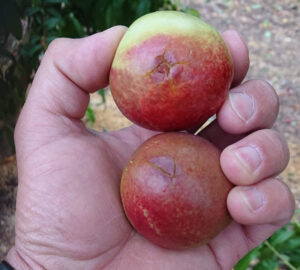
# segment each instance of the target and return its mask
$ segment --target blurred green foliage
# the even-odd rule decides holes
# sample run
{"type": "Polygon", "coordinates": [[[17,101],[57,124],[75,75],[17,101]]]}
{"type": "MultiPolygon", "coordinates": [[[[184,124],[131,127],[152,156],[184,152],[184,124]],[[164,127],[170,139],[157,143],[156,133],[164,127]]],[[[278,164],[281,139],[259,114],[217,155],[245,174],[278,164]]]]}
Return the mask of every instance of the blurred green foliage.
{"type": "MultiPolygon", "coordinates": [[[[295,216],[291,222],[279,230],[274,233],[269,239],[253,250],[246,255],[234,268],[234,270],[246,270],[250,269],[255,270],[280,270],[285,269],[296,270],[300,270],[300,225],[298,221],[295,216]]],[[[299,214],[300,210],[296,210],[296,215],[299,214]]]]}
{"type": "MultiPolygon", "coordinates": [[[[13,142],[13,132],[17,116],[21,107],[24,102],[26,90],[32,79],[39,65],[41,59],[50,42],[57,37],[65,37],[76,38],[86,36],[106,29],[112,26],[120,24],[128,26],[137,18],[147,13],[162,9],[167,10],[180,10],[194,14],[198,14],[195,10],[181,7],[179,1],[175,2],[168,0],[89,0],[82,1],[78,0],[0,0],[0,64],[1,68],[0,77],[0,141],[8,141],[13,142]]],[[[94,120],[91,108],[88,113],[88,119],[94,120]]],[[[99,92],[103,98],[105,98],[103,92],[99,92]]]]}
{"type": "MultiPolygon", "coordinates": [[[[7,1],[1,0],[0,3],[0,79],[0,141],[3,144],[10,144],[7,146],[0,145],[0,152],[9,149],[13,148],[9,146],[13,144],[13,136],[14,126],[18,112],[24,101],[24,96],[25,90],[28,84],[28,81],[20,64],[19,65],[16,49],[16,43],[14,39],[22,39],[22,30],[21,17],[23,16],[22,11],[28,3],[25,1],[7,1]]],[[[3,156],[1,152],[0,157],[3,156]]]]}
{"type": "Polygon", "coordinates": [[[128,26],[137,18],[147,13],[160,9],[177,9],[169,0],[157,0],[153,1],[143,0],[87,0],[83,1],[79,0],[32,0],[32,5],[25,10],[25,16],[28,17],[30,36],[27,43],[21,45],[21,54],[27,69],[31,69],[36,70],[39,63],[39,57],[45,50],[51,41],[58,37],[64,37],[77,38],[92,34],[96,32],[104,30],[112,26],[120,24],[128,26]]]}

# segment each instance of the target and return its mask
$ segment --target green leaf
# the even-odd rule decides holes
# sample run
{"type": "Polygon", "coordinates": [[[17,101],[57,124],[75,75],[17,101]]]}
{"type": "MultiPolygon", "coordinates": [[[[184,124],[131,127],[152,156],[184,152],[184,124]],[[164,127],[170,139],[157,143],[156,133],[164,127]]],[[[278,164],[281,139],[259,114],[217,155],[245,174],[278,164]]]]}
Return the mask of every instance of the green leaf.
{"type": "Polygon", "coordinates": [[[112,1],[111,1],[113,5],[114,8],[119,8],[123,6],[121,5],[123,5],[125,0],[114,0],[112,1]]]}
{"type": "Polygon", "coordinates": [[[50,29],[55,28],[59,23],[60,22],[60,18],[54,17],[47,19],[45,23],[45,24],[49,30],[50,29]]]}
{"type": "Polygon", "coordinates": [[[29,16],[28,17],[32,16],[37,13],[41,10],[40,7],[29,7],[31,8],[27,8],[25,11],[25,16],[29,16]]]}
{"type": "MultiPolygon", "coordinates": [[[[42,48],[41,44],[38,44],[29,48],[27,48],[26,53],[30,58],[31,57],[33,57],[38,51],[42,50],[42,48]]],[[[24,53],[25,55],[25,52],[23,52],[24,53]]]]}
{"type": "Polygon", "coordinates": [[[275,246],[281,244],[286,241],[294,235],[294,231],[293,230],[285,231],[281,231],[281,230],[279,231],[271,237],[270,242],[273,246],[275,246]]]}
{"type": "Polygon", "coordinates": [[[106,27],[110,27],[113,26],[113,10],[111,6],[109,6],[106,11],[105,19],[106,27]]]}
{"type": "Polygon", "coordinates": [[[46,40],[48,46],[53,40],[57,38],[57,36],[51,36],[46,39],[46,40]]]}
{"type": "Polygon", "coordinates": [[[34,16],[34,18],[37,22],[39,27],[40,26],[43,25],[43,19],[42,15],[38,14],[37,15],[39,16],[34,16]]]}
{"type": "Polygon", "coordinates": [[[295,238],[295,235],[293,238],[289,239],[289,240],[284,246],[285,249],[288,250],[294,250],[298,248],[300,248],[300,236],[299,236],[295,238]]]}
{"type": "Polygon", "coordinates": [[[256,264],[253,268],[253,270],[274,270],[279,266],[279,262],[275,260],[268,259],[264,260],[266,259],[259,261],[258,264],[256,264]]]}
{"type": "Polygon", "coordinates": [[[296,267],[300,268],[300,250],[298,249],[299,250],[294,250],[294,252],[290,254],[290,263],[296,267]]]}
{"type": "Polygon", "coordinates": [[[73,13],[70,13],[69,17],[72,22],[77,33],[79,37],[81,37],[85,36],[85,32],[82,26],[75,16],[74,15],[73,13]]]}
{"type": "Polygon", "coordinates": [[[60,17],[61,15],[61,10],[55,7],[50,7],[46,9],[46,12],[52,16],[53,17],[60,17]]]}
{"type": "Polygon", "coordinates": [[[139,17],[150,12],[151,5],[151,1],[145,0],[140,0],[140,1],[137,8],[137,16],[139,17]]]}
{"type": "Polygon", "coordinates": [[[41,37],[41,36],[35,34],[31,34],[33,35],[30,37],[30,43],[33,44],[34,44],[40,41],[41,37]]]}
{"type": "Polygon", "coordinates": [[[103,1],[98,1],[94,4],[93,9],[92,9],[90,14],[91,18],[91,22],[92,22],[95,29],[100,30],[104,30],[106,27],[105,20],[105,16],[107,9],[107,5],[109,4],[110,0],[101,0],[103,1]]]}
{"type": "Polygon", "coordinates": [[[86,112],[86,116],[89,122],[93,125],[95,122],[95,115],[93,109],[89,106],[91,105],[89,105],[86,112]]]}
{"type": "Polygon", "coordinates": [[[102,97],[102,102],[105,103],[106,103],[106,93],[105,89],[101,89],[96,92],[102,97]]]}
{"type": "Polygon", "coordinates": [[[257,248],[251,251],[245,256],[235,265],[234,270],[247,270],[249,266],[251,261],[256,258],[259,254],[259,248],[257,248]]]}
{"type": "Polygon", "coordinates": [[[191,8],[187,8],[186,10],[185,8],[185,13],[187,13],[197,17],[200,18],[200,13],[195,9],[191,8]]]}

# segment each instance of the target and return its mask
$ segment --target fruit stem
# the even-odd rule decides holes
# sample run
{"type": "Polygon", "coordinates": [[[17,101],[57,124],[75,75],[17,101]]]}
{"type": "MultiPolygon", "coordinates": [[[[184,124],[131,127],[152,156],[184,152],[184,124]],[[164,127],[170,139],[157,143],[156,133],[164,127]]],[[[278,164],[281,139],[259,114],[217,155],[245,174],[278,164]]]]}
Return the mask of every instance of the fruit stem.
{"type": "Polygon", "coordinates": [[[194,133],[194,135],[197,135],[208,126],[213,122],[215,121],[216,117],[216,115],[211,116],[201,127],[199,127],[194,133]]]}

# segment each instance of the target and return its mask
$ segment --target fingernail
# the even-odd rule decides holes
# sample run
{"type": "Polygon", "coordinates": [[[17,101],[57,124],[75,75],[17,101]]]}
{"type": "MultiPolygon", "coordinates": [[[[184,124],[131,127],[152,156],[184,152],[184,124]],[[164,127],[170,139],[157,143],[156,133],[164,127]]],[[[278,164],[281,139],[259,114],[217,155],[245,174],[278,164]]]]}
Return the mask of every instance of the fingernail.
{"type": "Polygon", "coordinates": [[[247,146],[241,147],[236,149],[234,153],[236,157],[240,162],[244,168],[245,168],[251,173],[257,169],[258,169],[260,165],[262,162],[262,157],[258,147],[250,145],[251,146],[247,146]]]}
{"type": "Polygon", "coordinates": [[[258,188],[252,187],[241,187],[240,194],[242,199],[246,205],[248,209],[252,212],[255,212],[261,208],[265,204],[266,200],[265,196],[258,188]]]}
{"type": "Polygon", "coordinates": [[[246,47],[246,44],[245,40],[241,34],[239,32],[235,30],[231,30],[232,34],[236,36],[234,37],[237,37],[246,47]]]}
{"type": "Polygon", "coordinates": [[[253,97],[249,96],[248,94],[242,93],[235,93],[233,92],[229,94],[229,98],[232,108],[237,115],[242,121],[247,122],[249,121],[254,114],[255,110],[254,100],[253,97]]]}

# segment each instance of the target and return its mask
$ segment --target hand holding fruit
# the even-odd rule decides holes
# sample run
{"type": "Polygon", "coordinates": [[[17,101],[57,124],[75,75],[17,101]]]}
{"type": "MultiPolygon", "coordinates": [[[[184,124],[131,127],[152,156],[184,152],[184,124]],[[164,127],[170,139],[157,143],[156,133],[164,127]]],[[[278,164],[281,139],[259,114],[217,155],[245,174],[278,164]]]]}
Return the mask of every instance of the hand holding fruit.
{"type": "Polygon", "coordinates": [[[290,191],[282,182],[274,178],[288,163],[288,151],[286,143],[280,134],[270,130],[278,111],[278,101],[273,88],[263,81],[253,80],[240,84],[246,74],[248,66],[248,50],[236,32],[228,31],[222,34],[232,56],[234,69],[233,88],[218,113],[217,120],[200,134],[221,149],[221,166],[225,176],[236,186],[228,193],[227,206],[233,222],[207,245],[183,251],[174,251],[156,246],[135,232],[127,221],[121,204],[119,188],[122,171],[132,154],[143,142],[158,133],[134,126],[118,131],[103,133],[88,130],[80,121],[86,110],[90,93],[107,85],[110,69],[116,49],[126,29],[122,27],[116,27],[84,39],[58,39],[51,44],[36,75],[18,122],[15,135],[19,177],[16,217],[16,240],[6,259],[17,269],[134,269],[229,269],[251,249],[258,245],[289,220],[294,211],[294,202],[290,191]]]}

